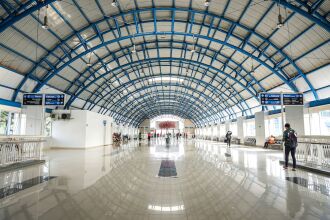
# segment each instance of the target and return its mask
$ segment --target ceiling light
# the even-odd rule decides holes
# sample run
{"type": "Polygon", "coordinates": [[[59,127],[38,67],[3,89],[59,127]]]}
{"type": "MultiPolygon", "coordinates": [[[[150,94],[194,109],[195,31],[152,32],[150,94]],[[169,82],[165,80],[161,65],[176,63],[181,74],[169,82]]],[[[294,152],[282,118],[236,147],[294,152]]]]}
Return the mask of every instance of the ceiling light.
{"type": "Polygon", "coordinates": [[[133,46],[133,50],[130,52],[135,53],[136,53],[136,48],[135,43],[133,46]]]}
{"type": "Polygon", "coordinates": [[[210,3],[210,0],[205,0],[204,5],[206,7],[208,7],[210,3]]]}
{"type": "Polygon", "coordinates": [[[48,21],[47,10],[48,6],[46,6],[44,20],[42,26],[42,28],[46,30],[49,29],[48,21]]]}
{"type": "Polygon", "coordinates": [[[283,21],[282,16],[281,14],[278,15],[278,19],[277,28],[279,29],[283,27],[284,25],[283,21]]]}
{"type": "Polygon", "coordinates": [[[114,7],[118,7],[118,5],[117,0],[112,0],[111,6],[112,5],[114,7]]]}
{"type": "Polygon", "coordinates": [[[89,62],[85,64],[89,67],[90,67],[93,65],[89,62]]]}
{"type": "Polygon", "coordinates": [[[194,47],[192,50],[190,50],[191,53],[195,53],[196,51],[194,47]]]}

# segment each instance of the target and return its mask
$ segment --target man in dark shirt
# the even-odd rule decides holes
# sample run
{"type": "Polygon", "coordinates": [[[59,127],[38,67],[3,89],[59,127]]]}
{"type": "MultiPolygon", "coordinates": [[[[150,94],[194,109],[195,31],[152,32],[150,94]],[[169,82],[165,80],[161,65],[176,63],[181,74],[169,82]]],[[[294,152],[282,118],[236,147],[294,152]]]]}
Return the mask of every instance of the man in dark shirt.
{"type": "Polygon", "coordinates": [[[296,159],[295,155],[296,151],[296,143],[294,143],[292,139],[292,135],[296,135],[294,130],[291,127],[289,123],[286,123],[285,126],[285,130],[283,133],[283,139],[285,150],[285,164],[283,168],[287,170],[288,166],[289,155],[291,151],[291,154],[293,162],[293,169],[291,170],[295,171],[296,167],[296,159]]]}

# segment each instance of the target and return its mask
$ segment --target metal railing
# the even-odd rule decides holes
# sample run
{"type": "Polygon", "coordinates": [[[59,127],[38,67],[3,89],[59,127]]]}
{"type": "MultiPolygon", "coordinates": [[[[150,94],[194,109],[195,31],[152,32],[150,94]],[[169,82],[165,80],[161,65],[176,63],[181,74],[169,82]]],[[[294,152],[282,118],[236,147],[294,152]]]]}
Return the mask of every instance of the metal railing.
{"type": "Polygon", "coordinates": [[[298,138],[298,146],[296,150],[296,153],[297,161],[302,162],[316,166],[318,166],[330,168],[330,139],[325,137],[300,137],[302,138],[298,138]]]}
{"type": "Polygon", "coordinates": [[[39,160],[41,156],[41,152],[43,144],[45,141],[45,137],[35,136],[5,136],[0,138],[0,166],[7,166],[15,163],[27,161],[32,160],[39,160]]]}

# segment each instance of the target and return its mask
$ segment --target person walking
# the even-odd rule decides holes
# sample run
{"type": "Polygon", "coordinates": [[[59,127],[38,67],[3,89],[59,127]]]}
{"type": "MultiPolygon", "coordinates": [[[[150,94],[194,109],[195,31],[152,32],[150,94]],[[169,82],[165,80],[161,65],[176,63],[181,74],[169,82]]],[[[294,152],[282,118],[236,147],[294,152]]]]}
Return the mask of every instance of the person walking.
{"type": "Polygon", "coordinates": [[[296,132],[292,129],[289,123],[286,123],[285,126],[285,130],[283,133],[283,139],[285,150],[285,164],[283,168],[286,169],[288,168],[289,154],[291,153],[292,160],[293,162],[293,166],[292,171],[295,171],[296,169],[296,158],[295,156],[297,144],[297,136],[296,132]]]}
{"type": "Polygon", "coordinates": [[[225,135],[226,139],[227,147],[229,147],[230,149],[231,143],[231,137],[232,133],[233,132],[229,131],[226,133],[226,137],[225,135]]]}

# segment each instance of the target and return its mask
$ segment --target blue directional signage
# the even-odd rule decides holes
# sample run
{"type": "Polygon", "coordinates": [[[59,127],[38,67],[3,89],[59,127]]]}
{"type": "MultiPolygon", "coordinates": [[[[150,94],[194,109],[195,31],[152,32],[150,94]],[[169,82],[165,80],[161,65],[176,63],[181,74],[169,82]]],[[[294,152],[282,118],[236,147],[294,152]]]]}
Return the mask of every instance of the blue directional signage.
{"type": "Polygon", "coordinates": [[[65,97],[65,95],[63,94],[45,94],[45,105],[59,106],[64,105],[65,97]]]}
{"type": "Polygon", "coordinates": [[[36,106],[44,104],[43,103],[43,94],[23,94],[23,105],[32,105],[36,106]]]}
{"type": "Polygon", "coordinates": [[[279,93],[261,93],[260,96],[260,104],[263,105],[281,105],[281,94],[279,93]]]}
{"type": "Polygon", "coordinates": [[[304,105],[304,99],[303,94],[299,93],[289,93],[287,94],[283,94],[283,103],[285,106],[290,105],[304,105]]]}

